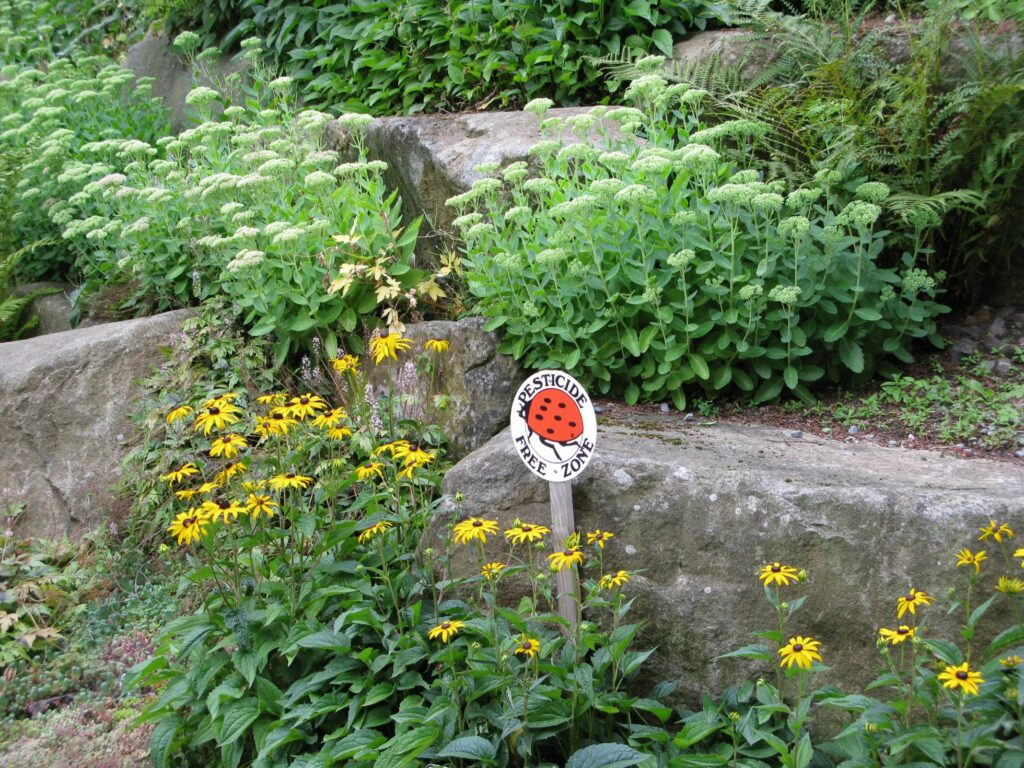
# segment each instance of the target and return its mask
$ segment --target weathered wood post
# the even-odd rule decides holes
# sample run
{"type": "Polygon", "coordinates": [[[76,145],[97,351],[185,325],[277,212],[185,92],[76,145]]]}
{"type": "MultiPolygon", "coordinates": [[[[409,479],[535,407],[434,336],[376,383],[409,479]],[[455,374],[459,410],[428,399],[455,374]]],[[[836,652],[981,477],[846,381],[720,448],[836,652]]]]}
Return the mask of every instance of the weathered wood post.
{"type": "MultiPolygon", "coordinates": [[[[596,417],[591,399],[585,389],[573,377],[562,371],[544,370],[533,374],[520,386],[513,403],[510,421],[512,437],[517,453],[532,473],[547,481],[550,495],[554,546],[569,552],[567,541],[575,529],[571,481],[583,471],[593,455],[596,441],[596,417]]],[[[558,570],[556,582],[559,614],[574,629],[580,618],[579,584],[575,565],[558,570]]]]}

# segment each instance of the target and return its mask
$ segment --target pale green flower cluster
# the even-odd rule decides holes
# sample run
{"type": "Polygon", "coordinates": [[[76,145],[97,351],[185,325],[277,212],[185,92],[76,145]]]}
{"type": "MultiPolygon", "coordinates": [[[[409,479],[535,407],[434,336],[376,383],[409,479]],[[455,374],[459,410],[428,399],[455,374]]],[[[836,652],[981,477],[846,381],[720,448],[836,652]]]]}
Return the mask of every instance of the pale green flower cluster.
{"type": "Polygon", "coordinates": [[[787,286],[777,285],[770,290],[768,294],[768,299],[785,305],[790,305],[796,302],[800,297],[802,293],[802,289],[798,286],[787,286]]]}

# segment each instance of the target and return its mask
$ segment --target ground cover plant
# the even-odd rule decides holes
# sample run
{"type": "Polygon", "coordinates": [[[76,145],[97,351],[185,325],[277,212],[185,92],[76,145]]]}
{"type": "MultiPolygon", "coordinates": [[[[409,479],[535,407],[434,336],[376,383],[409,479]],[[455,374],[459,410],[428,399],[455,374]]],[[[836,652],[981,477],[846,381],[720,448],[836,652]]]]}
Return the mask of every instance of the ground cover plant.
{"type": "Polygon", "coordinates": [[[171,14],[169,23],[176,28],[195,28],[201,24],[223,35],[223,48],[248,35],[258,35],[286,74],[296,79],[310,105],[322,108],[370,111],[376,115],[520,105],[533,96],[548,96],[566,104],[600,100],[605,97],[601,75],[585,59],[626,50],[660,50],[665,56],[687,31],[700,29],[728,15],[728,4],[703,0],[626,0],[603,3],[526,2],[505,0],[495,2],[412,0],[397,7],[373,0],[349,3],[307,5],[283,0],[263,4],[244,0],[205,0],[171,14]]]}
{"type": "MultiPolygon", "coordinates": [[[[565,368],[598,392],[624,396],[627,402],[671,399],[685,409],[687,388],[714,393],[733,387],[762,403],[787,391],[811,401],[810,384],[895,372],[894,360],[910,362],[915,339],[939,343],[934,317],[947,309],[937,302],[937,280],[919,267],[921,237],[902,257],[899,270],[877,263],[889,233],[875,226],[890,189],[877,181],[859,184],[852,199],[838,186],[839,172],[820,170],[809,185],[790,190],[784,182],[763,180],[757,168],[739,170],[714,147],[727,143],[743,145],[768,127],[751,121],[730,121],[707,129],[699,122],[705,91],[649,74],[634,81],[624,95],[635,107],[599,108],[565,121],[543,118],[550,102],[533,102],[544,132],[554,137],[571,128],[581,139],[596,130],[603,135],[597,142],[545,140],[532,149],[542,171],[531,179],[525,163],[482,170],[492,175],[447,202],[462,214],[455,222],[464,237],[468,287],[476,302],[472,310],[488,318],[487,328],[503,333],[503,348],[532,368],[565,368]]],[[[652,73],[662,65],[658,56],[644,63],[652,73]]]]}

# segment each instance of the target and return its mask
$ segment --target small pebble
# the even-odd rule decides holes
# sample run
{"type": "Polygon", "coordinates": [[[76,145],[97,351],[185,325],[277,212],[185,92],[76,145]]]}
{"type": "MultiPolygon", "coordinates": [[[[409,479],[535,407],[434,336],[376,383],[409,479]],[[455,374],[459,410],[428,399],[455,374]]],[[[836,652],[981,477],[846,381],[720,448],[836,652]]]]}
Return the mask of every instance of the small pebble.
{"type": "Polygon", "coordinates": [[[995,364],[994,371],[997,375],[1006,376],[1012,372],[1013,368],[1013,364],[1008,358],[1000,358],[995,364]]]}
{"type": "Polygon", "coordinates": [[[848,434],[852,435],[856,435],[860,432],[860,428],[855,425],[851,425],[848,430],[848,434]]]}
{"type": "Polygon", "coordinates": [[[691,413],[686,413],[683,419],[684,422],[689,422],[694,420],[694,415],[691,411],[691,413]]]}
{"type": "Polygon", "coordinates": [[[601,414],[605,412],[605,408],[600,406],[595,405],[594,410],[595,414],[601,414]]]}
{"type": "Polygon", "coordinates": [[[890,24],[894,23],[896,20],[896,16],[895,14],[891,14],[887,16],[886,16],[884,20],[885,23],[890,24]]]}
{"type": "Polygon", "coordinates": [[[1018,458],[1024,459],[1024,450],[1019,451],[1015,452],[1015,456],[1018,458]]]}
{"type": "Polygon", "coordinates": [[[790,432],[792,438],[802,438],[803,436],[803,432],[798,430],[790,432]]]}
{"type": "Polygon", "coordinates": [[[845,440],[846,443],[855,443],[857,442],[856,438],[852,436],[848,436],[845,440]]]}
{"type": "Polygon", "coordinates": [[[660,411],[663,413],[669,413],[670,409],[670,406],[666,403],[661,403],[660,406],[660,411]]]}
{"type": "Polygon", "coordinates": [[[887,443],[889,447],[897,447],[898,445],[898,441],[894,440],[889,440],[887,443]]]}

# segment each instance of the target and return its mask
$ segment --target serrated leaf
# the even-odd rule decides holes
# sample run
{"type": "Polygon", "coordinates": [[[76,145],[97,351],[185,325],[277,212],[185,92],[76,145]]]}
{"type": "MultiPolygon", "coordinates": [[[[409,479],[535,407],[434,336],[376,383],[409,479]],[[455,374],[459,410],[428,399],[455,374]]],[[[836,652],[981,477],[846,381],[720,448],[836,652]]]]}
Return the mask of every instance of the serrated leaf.
{"type": "Polygon", "coordinates": [[[438,752],[437,756],[443,758],[456,758],[480,761],[487,763],[493,763],[496,758],[496,750],[490,742],[478,736],[467,736],[452,740],[438,752]]]}
{"type": "Polygon", "coordinates": [[[607,743],[591,745],[575,752],[566,763],[565,768],[626,768],[636,765],[645,759],[645,755],[626,745],[620,744],[607,743]]]}

